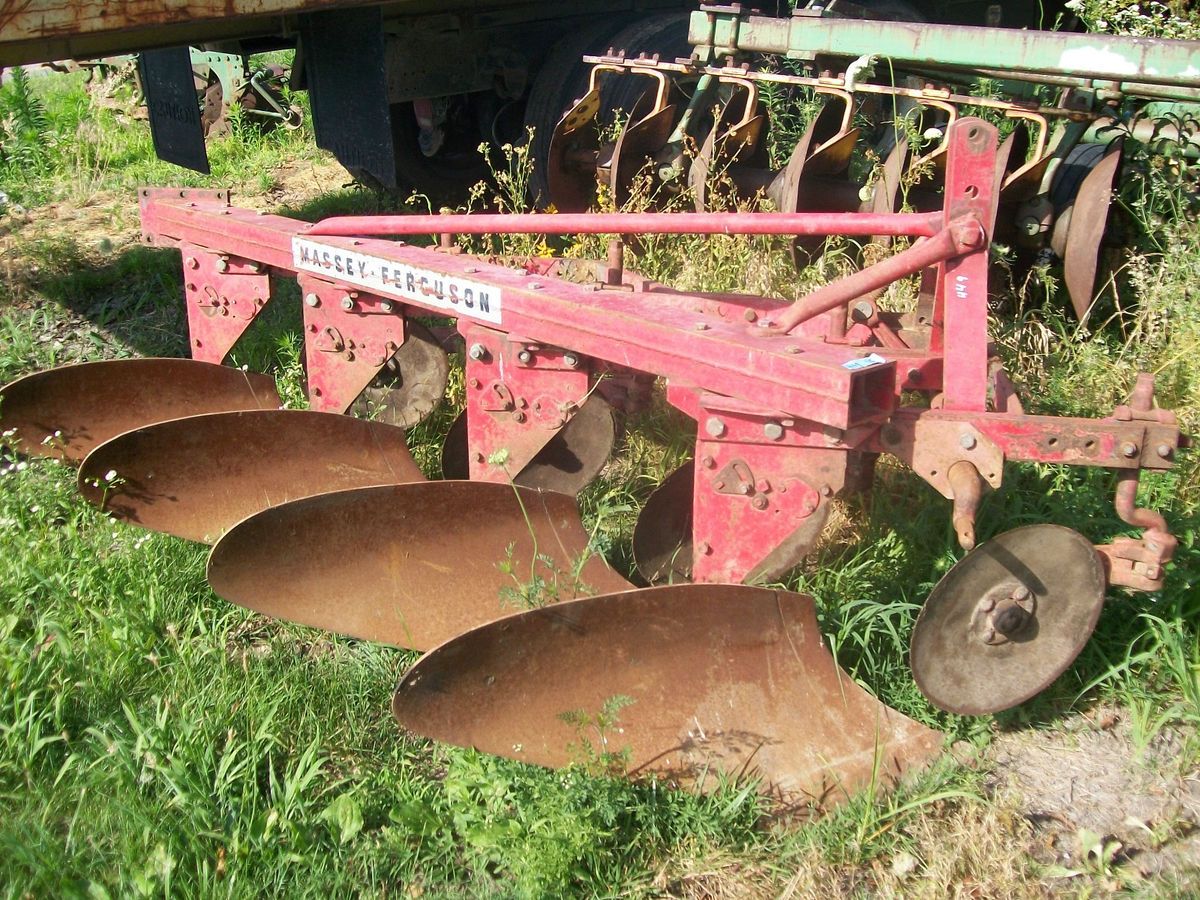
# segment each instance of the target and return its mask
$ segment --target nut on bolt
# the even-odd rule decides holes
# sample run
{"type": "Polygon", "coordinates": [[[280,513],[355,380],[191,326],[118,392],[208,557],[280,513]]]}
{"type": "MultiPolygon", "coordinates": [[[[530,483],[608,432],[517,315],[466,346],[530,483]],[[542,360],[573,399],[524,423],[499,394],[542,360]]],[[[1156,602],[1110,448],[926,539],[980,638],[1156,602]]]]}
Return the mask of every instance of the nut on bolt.
{"type": "Polygon", "coordinates": [[[714,416],[707,419],[705,423],[705,430],[707,434],[714,438],[718,438],[725,434],[727,429],[723,421],[719,418],[714,416]]]}
{"type": "Polygon", "coordinates": [[[580,363],[580,359],[577,354],[569,352],[564,354],[563,359],[563,363],[569,368],[574,369],[579,367],[580,363]]]}
{"type": "Polygon", "coordinates": [[[1169,445],[1164,443],[1158,445],[1156,448],[1156,452],[1159,457],[1165,459],[1169,459],[1172,454],[1172,447],[1169,445]]]}
{"type": "Polygon", "coordinates": [[[518,360],[523,364],[529,365],[533,359],[533,353],[527,349],[522,349],[518,354],[518,360]]]}
{"type": "Polygon", "coordinates": [[[320,299],[318,295],[314,293],[310,293],[305,296],[305,303],[310,307],[317,308],[320,304],[320,299]]]}
{"type": "Polygon", "coordinates": [[[775,441],[780,440],[783,436],[784,431],[782,426],[779,422],[773,421],[768,421],[763,426],[763,433],[769,439],[775,441]]]}
{"type": "Polygon", "coordinates": [[[389,300],[381,300],[379,307],[382,313],[390,313],[394,311],[394,304],[389,300]]]}
{"type": "Polygon", "coordinates": [[[974,449],[977,443],[975,436],[970,433],[965,433],[960,436],[959,443],[961,448],[965,450],[970,450],[974,449]]]}
{"type": "Polygon", "coordinates": [[[477,361],[484,361],[488,356],[488,351],[486,347],[480,343],[473,343],[468,350],[468,354],[471,359],[477,361]]]}
{"type": "Polygon", "coordinates": [[[1122,444],[1120,449],[1123,456],[1131,459],[1137,457],[1141,451],[1135,442],[1126,442],[1122,444]]]}

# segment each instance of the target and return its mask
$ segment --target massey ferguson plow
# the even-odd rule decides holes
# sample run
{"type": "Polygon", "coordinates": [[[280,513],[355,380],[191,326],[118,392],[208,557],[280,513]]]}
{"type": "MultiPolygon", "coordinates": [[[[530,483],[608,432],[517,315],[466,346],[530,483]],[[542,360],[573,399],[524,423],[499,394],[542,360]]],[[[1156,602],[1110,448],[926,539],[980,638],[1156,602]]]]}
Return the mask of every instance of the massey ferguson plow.
{"type": "MultiPolygon", "coordinates": [[[[775,76],[712,63],[713,53],[784,52],[830,22],[816,16],[767,21],[715,6],[692,18],[696,56],[680,62],[601,60],[596,80],[615,72],[648,81],[631,121],[610,148],[585,134],[598,91],[583,96],[552,138],[550,190],[584,208],[598,174],[618,198],[647,173],[666,191],[690,185],[697,212],[472,214],[337,217],[313,224],[233,207],[227,192],[143,188],[139,199],[145,243],[180,250],[192,359],[100,362],[37,373],[0,388],[0,426],[15,451],[77,463],[83,495],[116,519],[212,545],[207,578],[221,598],[269,616],[425,653],[397,685],[392,712],[406,730],[548,767],[589,759],[629,774],[653,773],[704,789],[721,776],[753,778],[789,807],[819,809],[869,784],[889,782],[939,753],[940,735],[874,699],[840,669],[821,638],[811,597],[771,588],[817,545],[835,497],[867,484],[874,459],[888,453],[944,496],[964,557],[932,591],[913,630],[911,660],[916,685],[938,708],[977,716],[1016,706],[1043,690],[1070,665],[1093,631],[1109,586],[1158,591],[1177,543],[1160,514],[1135,505],[1140,472],[1169,470],[1186,442],[1172,413],[1155,406],[1152,376],[1140,375],[1128,401],[1100,419],[1027,414],[988,344],[988,258],[1015,211],[1051,202],[1055,167],[1076,185],[1057,210],[1071,283],[1071,249],[1099,239],[1120,151],[1101,147],[1088,166],[1073,165],[1068,147],[1097,122],[1091,107],[989,104],[1033,127],[1026,151],[983,119],[960,114],[963,97],[821,73],[814,88],[831,99],[778,172],[766,165],[759,90],[775,76]],[[605,260],[507,259],[458,252],[456,234],[769,235],[804,248],[831,234],[894,245],[891,255],[796,299],[677,291],[628,270],[617,238],[605,260]],[[645,504],[632,538],[641,588],[595,554],[573,497],[596,476],[654,383],[698,426],[692,460],[667,477],[645,504]],[[1117,472],[1115,511],[1138,534],[1101,545],[1054,523],[1022,526],[976,546],[975,517],[986,493],[1000,486],[1009,460],[1106,467],[1117,472]],[[309,410],[283,410],[268,380],[221,364],[272,299],[271,278],[295,277],[301,289],[309,410]],[[854,124],[863,95],[941,112],[937,143],[915,161],[899,131],[868,188],[844,180],[861,128],[854,124]],[[442,481],[427,480],[409,455],[404,432],[436,407],[449,379],[446,328],[416,318],[452,319],[464,346],[465,409],[444,440],[442,481]],[[911,276],[920,287],[911,313],[887,312],[876,301],[883,288],[911,276]],[[779,212],[712,211],[731,186],[734,193],[766,191],[779,212]],[[1047,137],[1055,115],[1075,138],[1047,137]],[[717,113],[696,99],[727,92],[717,113]],[[381,413],[369,422],[344,413],[381,413]]],[[[1124,72],[1118,82],[1083,63],[1054,62],[1040,36],[1028,35],[1022,73],[1040,84],[1177,99],[1197,83],[1161,74],[1196,61],[1195,46],[1101,42],[1100,62],[1124,72]]],[[[934,35],[892,24],[886,36],[911,39],[913,64],[945,72],[968,66],[934,35]]],[[[1083,60],[1076,36],[1060,36],[1061,60],[1083,60]]]]}

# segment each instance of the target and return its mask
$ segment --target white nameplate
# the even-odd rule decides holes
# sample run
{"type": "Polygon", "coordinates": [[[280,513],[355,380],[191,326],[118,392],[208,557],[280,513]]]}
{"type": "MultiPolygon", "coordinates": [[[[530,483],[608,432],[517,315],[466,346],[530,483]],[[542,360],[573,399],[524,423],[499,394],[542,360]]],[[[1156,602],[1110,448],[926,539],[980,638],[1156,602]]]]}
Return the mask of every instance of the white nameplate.
{"type": "Polygon", "coordinates": [[[293,240],[293,263],[296,269],[311,272],[360,286],[374,293],[402,298],[423,307],[439,309],[453,316],[464,316],[497,324],[501,323],[502,294],[499,288],[488,284],[411,266],[402,263],[296,236],[293,240]]]}

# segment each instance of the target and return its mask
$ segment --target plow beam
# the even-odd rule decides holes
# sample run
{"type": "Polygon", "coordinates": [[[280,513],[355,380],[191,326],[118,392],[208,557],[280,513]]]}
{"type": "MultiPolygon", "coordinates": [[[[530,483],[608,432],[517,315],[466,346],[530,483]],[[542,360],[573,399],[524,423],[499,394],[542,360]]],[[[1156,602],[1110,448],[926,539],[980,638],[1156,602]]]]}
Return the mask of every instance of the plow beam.
{"type": "Polygon", "coordinates": [[[409,454],[403,429],[344,416],[301,409],[222,413],[176,419],[129,431],[97,447],[85,460],[79,472],[79,487],[85,498],[114,517],[145,528],[208,544],[242,519],[265,508],[310,495],[356,487],[425,480],[409,454]]]}
{"type": "Polygon", "coordinates": [[[514,486],[476,482],[445,481],[385,486],[327,493],[270,508],[238,524],[213,547],[207,577],[215,592],[228,601],[271,616],[395,646],[422,650],[527,605],[627,589],[631,586],[589,551],[589,542],[572,497],[514,486]]]}
{"type": "Polygon", "coordinates": [[[611,773],[660,776],[679,783],[713,788],[721,776],[761,780],[761,787],[797,813],[816,812],[873,783],[892,784],[908,767],[919,767],[940,751],[941,735],[878,702],[839,669],[821,639],[812,598],[799,594],[733,585],[679,585],[596,596],[514,614],[455,637],[424,656],[402,679],[393,698],[394,715],[404,728],[438,740],[544,766],[599,765],[611,773]]]}
{"type": "Polygon", "coordinates": [[[12,446],[21,454],[33,457],[53,457],[78,465],[97,446],[123,432],[153,423],[185,416],[233,410],[271,410],[282,405],[271,377],[196,360],[145,358],[82,363],[29,374],[0,388],[0,443],[12,446]]]}

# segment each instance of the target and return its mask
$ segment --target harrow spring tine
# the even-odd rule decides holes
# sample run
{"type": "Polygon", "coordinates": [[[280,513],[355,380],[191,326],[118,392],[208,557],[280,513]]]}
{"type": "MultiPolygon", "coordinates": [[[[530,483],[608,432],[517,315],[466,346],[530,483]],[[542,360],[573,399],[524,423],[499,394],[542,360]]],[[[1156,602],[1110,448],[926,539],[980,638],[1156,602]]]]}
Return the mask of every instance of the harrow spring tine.
{"type": "Polygon", "coordinates": [[[920,767],[939,751],[942,736],[879,702],[839,669],[820,637],[812,598],[799,594],[735,585],[676,585],[595,596],[513,614],[457,636],[426,654],[402,679],[393,698],[393,712],[403,728],[438,740],[548,767],[569,766],[589,751],[615,773],[654,774],[707,791],[719,783],[717,775],[761,779],[761,787],[797,812],[815,812],[872,783],[889,784],[907,769],[920,767]],[[603,713],[613,722],[598,734],[587,724],[603,713]]]}
{"type": "Polygon", "coordinates": [[[209,558],[208,579],[215,592],[226,600],[267,615],[360,638],[421,650],[524,606],[629,588],[629,584],[589,551],[589,542],[574,501],[565,495],[485,482],[444,481],[381,486],[321,494],[267,509],[239,523],[216,544],[209,558]]]}
{"type": "Polygon", "coordinates": [[[197,360],[149,358],[92,362],[65,366],[27,375],[0,388],[0,431],[14,433],[3,441],[29,457],[53,457],[77,465],[97,446],[123,432],[154,423],[189,415],[236,410],[275,410],[282,404],[271,377],[197,360]]]}
{"type": "Polygon", "coordinates": [[[408,451],[403,429],[336,414],[297,410],[273,410],[209,414],[171,420],[124,433],[93,449],[79,470],[79,487],[86,499],[116,518],[153,530],[208,544],[244,517],[270,506],[327,491],[363,486],[425,480],[408,451]]]}

